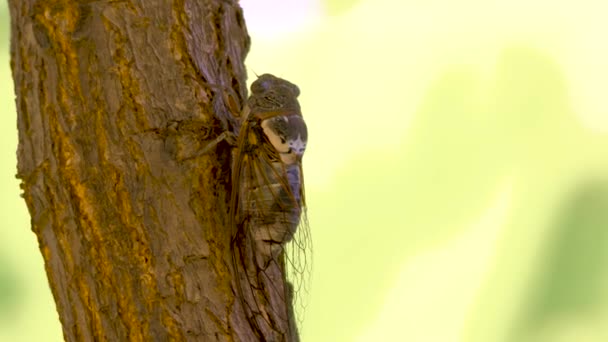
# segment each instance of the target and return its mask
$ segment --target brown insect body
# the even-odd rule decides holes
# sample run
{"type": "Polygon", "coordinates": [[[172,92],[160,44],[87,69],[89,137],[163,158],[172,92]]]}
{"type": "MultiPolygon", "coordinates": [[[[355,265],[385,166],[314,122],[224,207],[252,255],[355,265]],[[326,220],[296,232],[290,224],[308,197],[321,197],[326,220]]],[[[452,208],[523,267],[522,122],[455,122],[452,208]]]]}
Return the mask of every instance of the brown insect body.
{"type": "Polygon", "coordinates": [[[232,175],[233,191],[231,197],[231,226],[233,230],[233,265],[240,277],[237,287],[244,301],[243,305],[251,323],[260,340],[275,341],[298,341],[294,315],[291,311],[293,291],[290,284],[286,281],[288,272],[300,286],[306,270],[306,258],[301,259],[286,254],[285,245],[293,240],[294,249],[299,254],[310,252],[310,241],[306,219],[301,219],[305,212],[303,177],[301,163],[307,140],[307,131],[297,99],[300,90],[288,81],[266,74],[259,77],[251,86],[252,93],[243,111],[238,136],[232,175]]]}

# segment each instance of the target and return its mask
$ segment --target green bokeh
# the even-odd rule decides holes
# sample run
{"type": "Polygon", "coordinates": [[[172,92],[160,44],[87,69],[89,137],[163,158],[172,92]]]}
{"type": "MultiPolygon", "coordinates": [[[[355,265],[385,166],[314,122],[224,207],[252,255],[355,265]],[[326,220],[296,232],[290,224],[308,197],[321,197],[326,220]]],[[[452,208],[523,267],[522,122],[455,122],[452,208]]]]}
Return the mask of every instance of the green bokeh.
{"type": "Polygon", "coordinates": [[[14,269],[14,265],[5,259],[0,257],[0,329],[2,328],[2,324],[10,324],[16,311],[21,309],[20,306],[23,302],[23,298],[24,294],[17,275],[17,271],[14,269]]]}
{"type": "Polygon", "coordinates": [[[566,197],[562,209],[556,216],[554,227],[547,238],[544,256],[541,260],[541,266],[530,287],[529,295],[520,318],[521,325],[514,328],[512,341],[524,340],[537,341],[539,333],[551,329],[555,330],[551,323],[564,317],[571,318],[587,315],[594,315],[606,310],[608,299],[608,218],[608,178],[598,180],[589,180],[574,189],[573,193],[566,197]]]}
{"type": "Polygon", "coordinates": [[[322,2],[326,11],[330,15],[338,15],[343,14],[347,12],[360,1],[358,0],[324,0],[322,2]]]}

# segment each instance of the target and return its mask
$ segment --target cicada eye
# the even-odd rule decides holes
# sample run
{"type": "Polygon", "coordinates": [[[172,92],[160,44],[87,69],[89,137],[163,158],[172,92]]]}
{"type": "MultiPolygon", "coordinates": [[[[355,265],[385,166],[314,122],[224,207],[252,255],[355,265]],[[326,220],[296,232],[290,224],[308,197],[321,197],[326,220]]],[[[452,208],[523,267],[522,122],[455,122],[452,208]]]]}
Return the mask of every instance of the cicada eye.
{"type": "Polygon", "coordinates": [[[271,88],[272,88],[273,84],[275,84],[278,79],[274,76],[270,74],[264,74],[260,76],[252,83],[251,88],[252,93],[257,94],[263,93],[271,88]]]}
{"type": "Polygon", "coordinates": [[[280,86],[285,89],[287,89],[289,93],[291,93],[292,96],[297,97],[299,96],[300,92],[299,87],[294,84],[290,82],[284,80],[280,80],[281,82],[280,86]]]}
{"type": "Polygon", "coordinates": [[[263,74],[254,81],[251,86],[251,90],[253,94],[261,94],[275,88],[281,87],[287,89],[295,97],[299,96],[300,92],[299,88],[294,84],[290,82],[274,76],[270,74],[263,74]]]}
{"type": "Polygon", "coordinates": [[[300,94],[300,92],[299,87],[294,84],[289,83],[289,84],[291,87],[292,91],[297,98],[300,94]]]}

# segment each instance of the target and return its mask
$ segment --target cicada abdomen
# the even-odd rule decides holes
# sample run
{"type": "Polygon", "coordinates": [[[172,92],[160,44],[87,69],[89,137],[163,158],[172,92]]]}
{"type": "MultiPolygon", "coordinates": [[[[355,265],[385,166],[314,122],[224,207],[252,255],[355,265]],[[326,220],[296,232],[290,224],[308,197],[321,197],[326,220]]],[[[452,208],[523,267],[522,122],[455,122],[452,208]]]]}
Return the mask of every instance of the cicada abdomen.
{"type": "Polygon", "coordinates": [[[303,119],[297,99],[300,90],[288,81],[266,74],[259,77],[251,86],[252,93],[243,111],[233,168],[233,192],[231,198],[231,216],[234,232],[233,244],[234,266],[239,276],[238,287],[249,321],[261,340],[274,341],[298,341],[298,335],[292,308],[293,287],[287,280],[287,273],[294,275],[290,277],[297,285],[302,284],[306,269],[301,260],[295,260],[286,253],[286,244],[292,240],[300,254],[310,253],[310,242],[305,214],[304,188],[301,160],[307,144],[307,128],[303,119]]]}

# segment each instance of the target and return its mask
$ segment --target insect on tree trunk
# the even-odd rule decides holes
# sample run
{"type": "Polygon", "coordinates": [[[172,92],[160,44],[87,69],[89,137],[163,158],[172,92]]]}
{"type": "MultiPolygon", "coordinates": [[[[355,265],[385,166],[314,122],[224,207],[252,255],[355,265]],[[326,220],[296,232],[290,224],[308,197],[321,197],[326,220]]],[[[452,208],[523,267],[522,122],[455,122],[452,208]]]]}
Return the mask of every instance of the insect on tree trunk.
{"type": "Polygon", "coordinates": [[[235,126],[234,102],[243,104],[247,94],[243,61],[250,45],[240,8],[236,0],[163,0],[129,1],[9,0],[11,19],[11,54],[19,127],[18,174],[45,265],[66,341],[163,341],[174,340],[209,341],[257,341],[238,298],[231,261],[231,233],[228,222],[230,191],[231,146],[223,142],[210,152],[190,159],[209,141],[235,126]]]}

